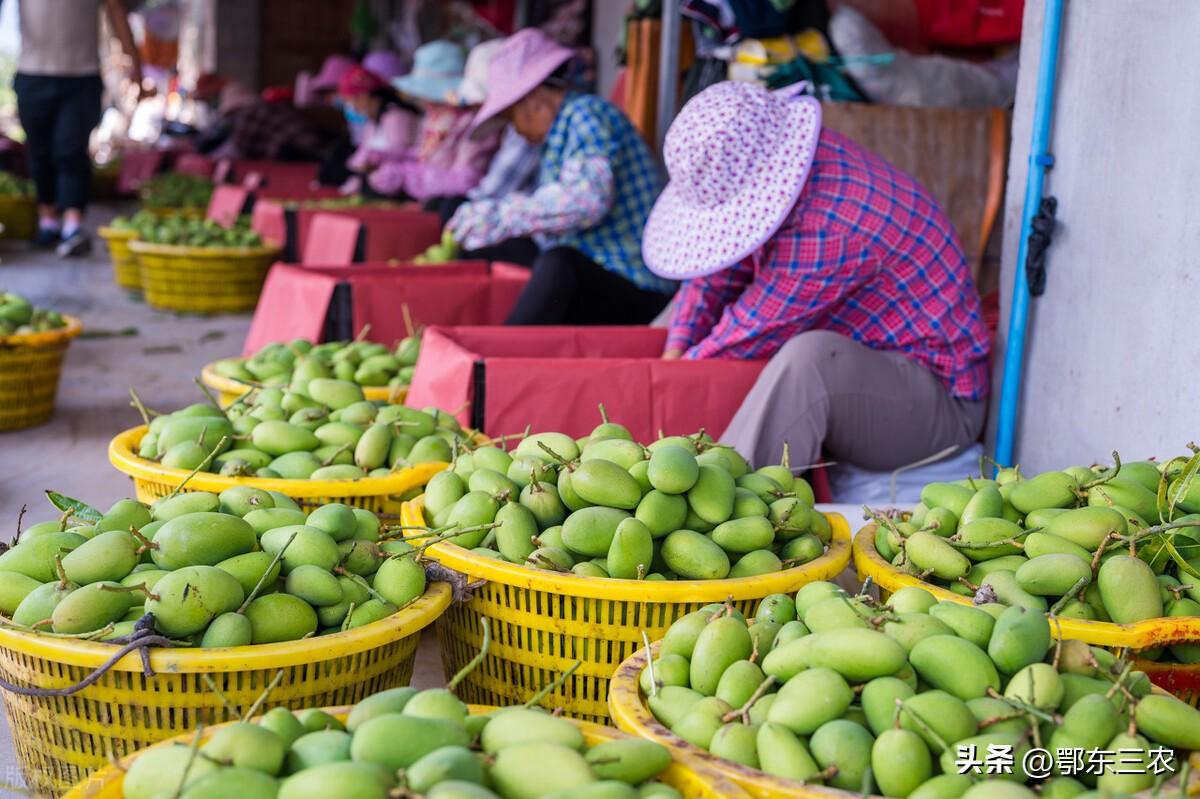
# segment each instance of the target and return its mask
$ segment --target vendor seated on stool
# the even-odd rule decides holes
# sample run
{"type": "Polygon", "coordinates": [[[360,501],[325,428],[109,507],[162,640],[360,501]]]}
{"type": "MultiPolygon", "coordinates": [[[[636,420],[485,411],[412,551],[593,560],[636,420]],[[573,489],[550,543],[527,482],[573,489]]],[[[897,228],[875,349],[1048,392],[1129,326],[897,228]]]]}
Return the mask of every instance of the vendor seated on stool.
{"type": "Polygon", "coordinates": [[[507,123],[529,142],[542,147],[537,188],[531,193],[469,202],[460,207],[446,226],[465,250],[474,250],[521,237],[535,238],[541,250],[533,263],[533,273],[508,319],[507,324],[645,324],[665,307],[676,285],[672,281],[650,273],[640,254],[642,228],[662,182],[650,151],[626,117],[614,106],[598,96],[567,91],[555,75],[572,57],[572,51],[555,43],[538,29],[525,29],[511,36],[489,64],[486,100],[476,116],[472,135],[485,135],[507,123]]]}
{"type": "Polygon", "coordinates": [[[891,470],[978,439],[985,417],[990,343],[976,289],[949,220],[925,188],[881,158],[833,131],[821,129],[821,105],[793,87],[773,93],[752,84],[724,82],[706,89],[685,106],[667,134],[664,151],[670,182],[656,203],[645,229],[642,246],[648,268],[662,277],[686,280],[675,301],[664,358],[771,359],[723,435],[723,441],[749,456],[756,466],[779,462],[785,441],[795,464],[817,463],[823,450],[834,459],[874,470],[891,470]]]}

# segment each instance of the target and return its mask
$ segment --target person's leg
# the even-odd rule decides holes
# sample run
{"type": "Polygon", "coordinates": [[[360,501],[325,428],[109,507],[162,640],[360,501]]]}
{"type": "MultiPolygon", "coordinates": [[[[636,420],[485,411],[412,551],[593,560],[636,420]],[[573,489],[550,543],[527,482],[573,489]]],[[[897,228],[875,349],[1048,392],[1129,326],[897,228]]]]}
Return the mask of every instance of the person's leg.
{"type": "Polygon", "coordinates": [[[823,447],[832,458],[872,470],[889,470],[910,464],[948,448],[968,445],[978,437],[983,425],[986,403],[955,399],[932,373],[899,353],[878,352],[832,331],[809,331],[790,340],[767,365],[723,435],[722,442],[735,447],[758,466],[779,462],[784,442],[788,442],[792,464],[817,463],[823,447]]]}
{"type": "Polygon", "coordinates": [[[88,146],[90,133],[100,121],[102,85],[99,76],[70,78],[69,90],[64,93],[54,127],[53,150],[57,188],[57,200],[63,219],[62,242],[57,250],[62,257],[86,254],[91,248],[91,242],[82,227],[83,213],[87,203],[91,176],[91,164],[88,146]]]}
{"type": "Polygon", "coordinates": [[[56,108],[52,78],[19,74],[14,79],[14,88],[17,98],[19,119],[26,134],[26,148],[31,176],[35,185],[38,205],[39,228],[35,243],[39,247],[51,247],[57,244],[61,225],[56,202],[56,183],[52,149],[53,134],[56,108]]]}
{"type": "Polygon", "coordinates": [[[542,253],[534,263],[531,279],[519,298],[507,322],[511,325],[554,324],[573,324],[582,325],[647,324],[666,304],[671,297],[641,289],[622,277],[605,269],[574,248],[554,247],[542,253]]]}
{"type": "Polygon", "coordinates": [[[465,260],[499,261],[531,268],[541,252],[533,238],[521,237],[506,240],[493,245],[475,250],[465,250],[460,252],[460,259],[465,260]]]}

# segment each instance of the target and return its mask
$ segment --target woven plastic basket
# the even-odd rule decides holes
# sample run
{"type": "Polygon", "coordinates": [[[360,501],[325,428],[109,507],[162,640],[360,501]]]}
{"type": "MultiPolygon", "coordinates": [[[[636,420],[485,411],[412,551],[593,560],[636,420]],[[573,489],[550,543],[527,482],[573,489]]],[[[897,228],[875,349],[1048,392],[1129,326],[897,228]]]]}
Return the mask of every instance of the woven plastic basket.
{"type": "MultiPolygon", "coordinates": [[[[736,785],[711,769],[703,763],[676,756],[673,762],[660,776],[661,781],[677,789],[685,799],[747,799],[747,794],[736,785]]],[[[72,790],[65,799],[123,799],[122,786],[123,770],[110,766],[72,790]]],[[[584,722],[576,721],[589,746],[628,736],[610,728],[584,722]]],[[[349,713],[350,707],[325,708],[324,710],[344,722],[349,713]]],[[[472,704],[470,708],[472,714],[486,713],[496,709],[472,704]]],[[[178,736],[174,743],[191,743],[191,736],[178,736]]],[[[120,764],[127,769],[135,755],[120,764]]],[[[204,736],[205,740],[216,730],[210,730],[204,736]]]]}
{"type": "MultiPolygon", "coordinates": [[[[610,723],[606,704],[610,679],[617,666],[641,646],[643,632],[653,640],[661,637],[675,620],[707,604],[727,601],[749,616],[763,597],[776,592],[793,592],[808,583],[837,576],[849,562],[850,532],[844,517],[827,513],[834,535],[825,555],[802,566],[772,574],[725,580],[652,582],[581,577],[535,569],[480,556],[453,544],[437,544],[426,553],[444,566],[466,576],[471,581],[484,581],[467,602],[453,606],[436,626],[446,675],[457,673],[476,653],[481,642],[480,617],[489,618],[493,641],[484,664],[465,679],[459,690],[465,701],[500,705],[522,703],[579,660],[583,665],[543,703],[572,717],[605,724],[610,723]]],[[[405,504],[401,519],[405,525],[423,525],[420,499],[405,504]]]]}
{"type": "MultiPolygon", "coordinates": [[[[201,379],[204,385],[218,393],[218,400],[223,407],[227,407],[235,401],[247,391],[256,387],[252,384],[245,383],[219,375],[214,369],[211,363],[202,368],[201,379]]],[[[370,401],[384,401],[394,404],[403,404],[407,396],[407,388],[371,387],[363,387],[363,392],[366,399],[370,401]]]]}
{"type": "MultiPolygon", "coordinates": [[[[1200,643],[1200,617],[1170,617],[1143,621],[1128,625],[1076,619],[1059,619],[1051,628],[1063,638],[1081,640],[1092,645],[1135,652],[1146,649],[1185,643],[1200,643]]],[[[872,524],[864,527],[855,538],[853,545],[854,562],[860,581],[870,577],[885,598],[901,588],[912,586],[924,589],[939,599],[970,605],[973,598],[958,594],[904,573],[886,561],[876,550],[874,539],[876,526],[872,524]]],[[[1190,665],[1137,660],[1137,667],[1147,673],[1153,683],[1195,707],[1200,702],[1200,664],[1190,665]]]]}
{"type": "MultiPolygon", "coordinates": [[[[639,679],[647,661],[645,648],[623,662],[613,677],[609,698],[609,709],[615,725],[624,732],[659,743],[669,748],[677,758],[706,763],[707,767],[740,786],[754,799],[862,799],[864,794],[811,785],[770,775],[758,770],[718,757],[680,738],[658,722],[640,694],[639,679]]],[[[1190,787],[1189,796],[1200,795],[1200,781],[1192,782],[1194,775],[1189,779],[1190,787]]],[[[1200,755],[1192,752],[1189,760],[1193,770],[1200,764],[1200,755]]],[[[656,657],[660,643],[656,641],[651,647],[651,655],[656,657]]],[[[869,799],[882,799],[872,795],[869,799]]]]}
{"type": "Polygon", "coordinates": [[[141,292],[141,284],[140,273],[136,256],[132,252],[129,247],[129,242],[136,240],[137,232],[133,230],[109,227],[100,227],[97,234],[105,241],[112,261],[115,281],[119,287],[132,291],[141,292]]]}
{"type": "MultiPolygon", "coordinates": [[[[236,485],[240,485],[281,492],[292,498],[307,511],[322,505],[337,502],[369,510],[382,516],[396,518],[401,511],[405,496],[424,486],[433,475],[447,468],[447,463],[426,463],[399,470],[386,477],[369,477],[352,480],[311,480],[232,477],[200,472],[187,481],[183,491],[208,491],[217,493],[236,485]]],[[[108,452],[110,461],[115,468],[133,478],[137,500],[149,503],[174,491],[190,473],[186,470],[167,467],[137,455],[138,446],[147,429],[144,425],[119,433],[110,443],[108,452]]]]}
{"type": "Polygon", "coordinates": [[[51,418],[64,357],[71,340],[83,330],[78,318],[66,317],[67,325],[58,330],[22,335],[0,336],[0,431],[22,429],[45,423],[51,418]]]}
{"type": "Polygon", "coordinates": [[[37,230],[37,222],[36,203],[33,197],[22,197],[6,196],[0,198],[0,239],[16,239],[29,240],[34,238],[37,230]]]}
{"type": "MultiPolygon", "coordinates": [[[[409,683],[421,631],[436,619],[451,602],[451,589],[444,583],[435,583],[417,600],[386,619],[349,631],[292,642],[223,649],[154,649],[150,656],[154,677],[145,677],[139,655],[133,652],[92,685],[71,697],[33,698],[3,693],[17,758],[32,790],[58,795],[109,763],[110,755],[122,758],[145,746],[177,736],[197,726],[232,720],[250,708],[280,671],[284,675],[263,706],[299,708],[351,704],[379,691],[409,683]]],[[[11,683],[40,688],[56,688],[79,682],[112,655],[114,646],[0,629],[0,674],[11,683]]]]}
{"type": "Polygon", "coordinates": [[[203,314],[244,312],[254,310],[268,270],[282,250],[276,245],[250,248],[186,247],[133,241],[128,245],[137,259],[141,282],[147,303],[154,307],[172,311],[203,314]]]}

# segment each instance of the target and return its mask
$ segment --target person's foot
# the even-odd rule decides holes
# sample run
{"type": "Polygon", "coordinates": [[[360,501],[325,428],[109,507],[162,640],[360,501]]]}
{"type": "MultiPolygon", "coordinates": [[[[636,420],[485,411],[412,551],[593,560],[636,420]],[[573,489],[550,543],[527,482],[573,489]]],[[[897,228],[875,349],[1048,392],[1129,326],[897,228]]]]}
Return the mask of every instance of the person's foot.
{"type": "Polygon", "coordinates": [[[58,228],[44,227],[39,227],[33,240],[33,244],[35,248],[43,250],[48,250],[57,246],[61,239],[61,233],[58,228]]]}
{"type": "Polygon", "coordinates": [[[57,254],[62,258],[81,257],[90,253],[92,246],[92,240],[83,229],[79,228],[64,236],[57,247],[57,254]]]}

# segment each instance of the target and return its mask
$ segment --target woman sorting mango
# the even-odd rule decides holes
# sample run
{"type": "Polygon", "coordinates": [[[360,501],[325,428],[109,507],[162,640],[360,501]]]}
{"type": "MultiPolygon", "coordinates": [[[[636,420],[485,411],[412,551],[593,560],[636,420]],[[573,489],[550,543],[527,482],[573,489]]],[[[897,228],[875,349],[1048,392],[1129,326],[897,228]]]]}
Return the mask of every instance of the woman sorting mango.
{"type": "Polygon", "coordinates": [[[978,295],[949,219],[924,187],[876,155],[821,125],[821,104],[793,88],[774,93],[750,84],[726,82],[707,88],[684,107],[667,134],[664,150],[670,181],[652,209],[643,237],[643,254],[650,270],[665,279],[684,280],[671,314],[665,358],[771,359],[724,433],[724,441],[749,457],[756,466],[779,461],[785,443],[795,463],[817,463],[823,450],[834,459],[877,471],[893,469],[977,440],[985,419],[990,344],[978,295]]]}
{"type": "Polygon", "coordinates": [[[461,206],[446,225],[458,243],[469,252],[487,248],[497,257],[496,245],[532,237],[540,251],[532,265],[532,276],[507,320],[507,324],[642,324],[650,322],[667,304],[676,284],[647,270],[640,246],[643,225],[663,182],[651,153],[631,123],[615,106],[596,96],[569,91],[559,77],[573,53],[534,29],[524,29],[506,40],[489,64],[486,100],[474,119],[474,135],[486,135],[504,121],[541,150],[538,187],[530,194],[472,201],[461,206]]]}

